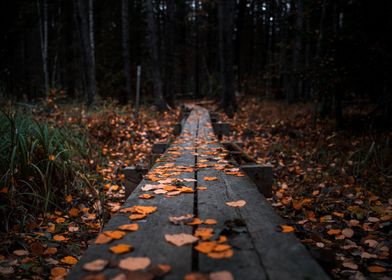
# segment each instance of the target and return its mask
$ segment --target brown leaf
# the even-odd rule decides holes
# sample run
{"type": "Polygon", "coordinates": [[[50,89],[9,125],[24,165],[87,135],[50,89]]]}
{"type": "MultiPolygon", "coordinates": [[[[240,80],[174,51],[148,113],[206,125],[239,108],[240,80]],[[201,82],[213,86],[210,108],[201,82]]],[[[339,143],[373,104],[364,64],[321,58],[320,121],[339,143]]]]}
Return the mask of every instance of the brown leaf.
{"type": "Polygon", "coordinates": [[[281,232],[286,233],[294,232],[295,230],[296,229],[292,226],[286,225],[279,225],[279,226],[281,230],[281,232]]]}
{"type": "Polygon", "coordinates": [[[91,262],[86,263],[83,265],[83,269],[84,269],[91,272],[99,272],[105,269],[105,268],[109,263],[109,261],[108,260],[98,259],[91,262]]]}
{"type": "Polygon", "coordinates": [[[193,214],[187,214],[185,215],[176,217],[174,216],[169,217],[169,220],[173,223],[177,225],[182,223],[186,223],[192,220],[194,216],[193,214]]]}
{"type": "Polygon", "coordinates": [[[120,260],[119,264],[118,265],[119,268],[132,271],[145,269],[145,268],[149,266],[151,262],[149,258],[145,257],[130,257],[120,260]]]}
{"type": "Polygon", "coordinates": [[[163,264],[159,264],[149,269],[149,273],[150,272],[156,277],[162,277],[167,274],[171,271],[171,267],[172,266],[163,264]]]}
{"type": "Polygon", "coordinates": [[[354,235],[354,231],[350,228],[346,228],[342,230],[342,233],[345,237],[350,238],[354,235]]]}
{"type": "Polygon", "coordinates": [[[369,272],[374,273],[381,273],[386,271],[387,270],[383,267],[379,266],[369,266],[368,269],[369,272]]]}
{"type": "Polygon", "coordinates": [[[165,234],[165,238],[168,242],[173,244],[177,246],[182,246],[187,244],[191,244],[197,241],[199,239],[190,234],[182,233],[178,233],[180,234],[165,234]]]}
{"type": "Polygon", "coordinates": [[[65,268],[59,267],[54,267],[51,271],[51,276],[55,278],[65,277],[67,274],[67,270],[65,268]]]}
{"type": "Polygon", "coordinates": [[[17,250],[13,251],[13,254],[17,256],[25,256],[29,255],[29,252],[26,250],[17,250]]]}
{"type": "Polygon", "coordinates": [[[71,208],[69,212],[69,215],[72,217],[77,217],[79,213],[79,210],[76,208],[71,208]]]}

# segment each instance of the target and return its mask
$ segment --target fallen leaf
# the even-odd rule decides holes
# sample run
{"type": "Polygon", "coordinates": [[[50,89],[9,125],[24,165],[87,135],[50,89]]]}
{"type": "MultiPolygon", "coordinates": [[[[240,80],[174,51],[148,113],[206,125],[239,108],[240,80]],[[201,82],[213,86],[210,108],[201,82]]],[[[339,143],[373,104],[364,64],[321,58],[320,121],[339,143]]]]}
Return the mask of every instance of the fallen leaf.
{"type": "Polygon", "coordinates": [[[96,239],[95,242],[95,244],[106,244],[112,241],[113,239],[103,233],[100,233],[96,239]]]}
{"type": "Polygon", "coordinates": [[[86,263],[83,265],[83,269],[84,269],[91,272],[98,272],[104,270],[106,266],[107,266],[109,262],[108,260],[98,259],[91,262],[86,263]]]}
{"type": "Polygon", "coordinates": [[[187,223],[193,219],[194,215],[192,214],[187,214],[185,215],[176,217],[174,216],[169,217],[169,220],[173,223],[177,225],[179,224],[186,223],[187,223]]]}
{"type": "Polygon", "coordinates": [[[209,225],[213,225],[217,224],[217,221],[214,219],[205,219],[203,222],[204,224],[209,225]]]}
{"type": "Polygon", "coordinates": [[[219,179],[216,177],[204,177],[204,179],[203,177],[204,181],[215,181],[219,179]]]}
{"type": "Polygon", "coordinates": [[[145,268],[149,266],[151,262],[149,258],[145,257],[129,257],[119,261],[118,267],[122,269],[128,270],[132,271],[145,269],[145,268]]]}
{"type": "Polygon", "coordinates": [[[358,265],[354,263],[347,261],[348,262],[343,262],[342,266],[353,270],[357,270],[358,269],[358,265]]]}
{"type": "Polygon", "coordinates": [[[200,227],[198,227],[195,232],[194,235],[194,236],[199,237],[203,240],[206,240],[212,237],[214,232],[212,228],[200,227]]]}
{"type": "Polygon", "coordinates": [[[25,256],[29,255],[29,252],[26,250],[17,250],[13,251],[13,254],[17,256],[25,256]]]}
{"type": "Polygon", "coordinates": [[[189,273],[185,275],[184,280],[209,280],[209,275],[204,274],[197,272],[191,272],[193,273],[189,273]]]}
{"type": "Polygon", "coordinates": [[[116,230],[117,231],[104,231],[103,233],[109,237],[113,239],[120,239],[124,237],[126,233],[124,231],[120,231],[116,230]]]}
{"type": "Polygon", "coordinates": [[[77,217],[79,213],[79,210],[76,208],[71,208],[69,212],[70,216],[73,217],[77,217]]]}
{"type": "Polygon", "coordinates": [[[286,233],[294,232],[295,230],[296,229],[292,226],[286,225],[279,225],[279,226],[281,230],[281,232],[286,233]]]}
{"type": "Polygon", "coordinates": [[[216,272],[214,272],[210,273],[209,278],[209,280],[234,280],[234,278],[230,271],[218,271],[216,272]]]}
{"type": "Polygon", "coordinates": [[[369,272],[376,273],[381,273],[386,271],[387,270],[383,267],[379,266],[369,266],[368,269],[369,272]]]}
{"type": "Polygon", "coordinates": [[[198,189],[196,190],[207,190],[207,187],[202,186],[200,186],[196,188],[198,189]]]}
{"type": "Polygon", "coordinates": [[[54,267],[51,271],[51,276],[55,278],[58,278],[63,277],[67,275],[67,270],[65,268],[59,267],[54,267]]]}
{"type": "Polygon", "coordinates": [[[73,198],[72,195],[67,195],[66,197],[66,201],[68,204],[72,203],[73,198]]]}
{"type": "Polygon", "coordinates": [[[46,249],[43,254],[46,255],[51,255],[56,254],[58,250],[57,249],[56,247],[50,247],[46,249]]]}
{"type": "Polygon", "coordinates": [[[73,265],[77,263],[78,261],[75,257],[71,256],[67,256],[65,257],[60,260],[61,262],[66,264],[73,265]]]}
{"type": "Polygon", "coordinates": [[[143,199],[150,199],[154,198],[154,196],[150,194],[143,194],[138,196],[140,197],[138,198],[143,199]]]}
{"type": "Polygon", "coordinates": [[[199,239],[194,236],[190,234],[182,233],[178,234],[165,234],[165,238],[168,242],[173,244],[177,246],[182,246],[187,244],[191,244],[197,241],[199,239]]]}
{"type": "Polygon", "coordinates": [[[131,224],[125,224],[118,227],[119,230],[128,231],[137,231],[139,229],[139,225],[137,223],[133,223],[131,224]]]}
{"type": "Polygon", "coordinates": [[[144,214],[131,214],[129,217],[129,219],[134,220],[138,220],[143,219],[148,215],[144,214]]]}
{"type": "Polygon", "coordinates": [[[231,246],[226,244],[219,244],[215,247],[214,247],[213,251],[216,252],[220,252],[225,251],[231,249],[231,246]]]}
{"type": "Polygon", "coordinates": [[[350,228],[346,228],[342,230],[342,233],[345,237],[350,238],[354,235],[354,231],[350,228]]]}
{"type": "Polygon", "coordinates": [[[246,201],[244,200],[240,200],[236,201],[226,202],[226,205],[233,207],[244,207],[242,206],[246,205],[246,201]]]}
{"type": "Polygon", "coordinates": [[[178,191],[171,191],[166,193],[167,196],[176,196],[182,193],[180,192],[182,191],[176,190],[178,191]]]}
{"type": "Polygon", "coordinates": [[[340,229],[332,229],[328,230],[327,234],[330,235],[338,235],[342,232],[341,231],[340,229]]]}
{"type": "Polygon", "coordinates": [[[131,245],[125,244],[120,244],[110,247],[110,251],[115,254],[121,254],[129,252],[134,249],[133,248],[131,245]]]}
{"type": "Polygon", "coordinates": [[[225,258],[229,258],[233,256],[234,253],[233,250],[229,249],[231,250],[227,250],[222,252],[211,252],[207,254],[210,258],[219,259],[225,258]]]}
{"type": "Polygon", "coordinates": [[[53,240],[58,241],[64,241],[68,239],[66,238],[62,235],[54,235],[53,240]]]}
{"type": "Polygon", "coordinates": [[[154,194],[165,194],[168,192],[166,190],[160,189],[156,189],[158,190],[154,190],[154,194]]]}
{"type": "Polygon", "coordinates": [[[213,251],[213,249],[217,246],[216,242],[211,241],[207,241],[205,242],[200,242],[193,248],[196,250],[202,253],[207,254],[213,251]]]}
{"type": "Polygon", "coordinates": [[[202,220],[198,218],[194,218],[192,221],[187,223],[187,225],[198,225],[202,224],[202,220]]]}

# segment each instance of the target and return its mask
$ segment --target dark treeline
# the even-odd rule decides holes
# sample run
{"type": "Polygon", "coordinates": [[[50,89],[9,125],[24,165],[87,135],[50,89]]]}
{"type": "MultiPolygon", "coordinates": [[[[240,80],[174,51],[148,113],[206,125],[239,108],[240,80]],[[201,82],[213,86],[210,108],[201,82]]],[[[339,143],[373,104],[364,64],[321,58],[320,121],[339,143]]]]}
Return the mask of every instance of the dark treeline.
{"type": "Polygon", "coordinates": [[[339,123],[343,122],[343,109],[350,103],[373,105],[369,113],[375,112],[385,120],[391,119],[392,59],[392,1],[350,0],[201,0],[127,0],[115,1],[93,0],[22,0],[1,2],[0,95],[21,100],[33,100],[44,97],[51,89],[63,90],[67,96],[82,98],[91,105],[97,95],[104,97],[116,97],[123,103],[135,101],[136,65],[142,65],[142,98],[150,97],[158,107],[164,108],[179,97],[217,97],[228,114],[236,111],[236,94],[255,94],[271,98],[284,99],[288,102],[311,101],[317,105],[317,113],[333,115],[339,123]]]}

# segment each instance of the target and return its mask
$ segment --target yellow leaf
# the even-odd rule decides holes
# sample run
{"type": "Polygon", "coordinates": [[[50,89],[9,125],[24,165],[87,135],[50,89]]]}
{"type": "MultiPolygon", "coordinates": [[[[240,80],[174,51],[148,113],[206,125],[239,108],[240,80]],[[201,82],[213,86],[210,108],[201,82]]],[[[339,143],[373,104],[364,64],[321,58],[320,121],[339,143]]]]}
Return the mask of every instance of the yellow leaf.
{"type": "Polygon", "coordinates": [[[131,246],[127,244],[120,244],[110,247],[110,251],[115,254],[121,254],[129,252],[133,249],[132,246],[131,246]]]}

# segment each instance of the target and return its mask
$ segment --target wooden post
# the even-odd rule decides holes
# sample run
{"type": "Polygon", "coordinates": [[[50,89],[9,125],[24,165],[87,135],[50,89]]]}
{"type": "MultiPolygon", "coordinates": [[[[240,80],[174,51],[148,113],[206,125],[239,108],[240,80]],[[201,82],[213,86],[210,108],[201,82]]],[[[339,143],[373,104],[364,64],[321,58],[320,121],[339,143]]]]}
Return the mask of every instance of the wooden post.
{"type": "Polygon", "coordinates": [[[182,124],[181,123],[177,123],[174,127],[173,133],[176,137],[177,136],[181,133],[182,128],[182,124]]]}
{"type": "Polygon", "coordinates": [[[230,132],[230,128],[229,123],[221,122],[215,122],[217,123],[212,123],[214,131],[218,138],[219,139],[223,138],[221,137],[224,136],[229,136],[230,132]]]}
{"type": "Polygon", "coordinates": [[[138,116],[139,110],[140,97],[140,93],[141,71],[141,67],[139,64],[137,67],[137,76],[136,91],[136,95],[135,106],[136,116],[138,116]]]}
{"type": "Polygon", "coordinates": [[[125,179],[125,198],[127,199],[129,196],[141,181],[143,179],[143,175],[145,175],[148,171],[149,170],[140,166],[130,166],[132,167],[127,167],[122,170],[123,175],[124,173],[125,179]]]}
{"type": "Polygon", "coordinates": [[[272,166],[268,165],[252,164],[248,164],[246,165],[241,165],[241,168],[247,175],[255,184],[260,192],[267,198],[272,197],[272,183],[273,179],[272,166]]]}

